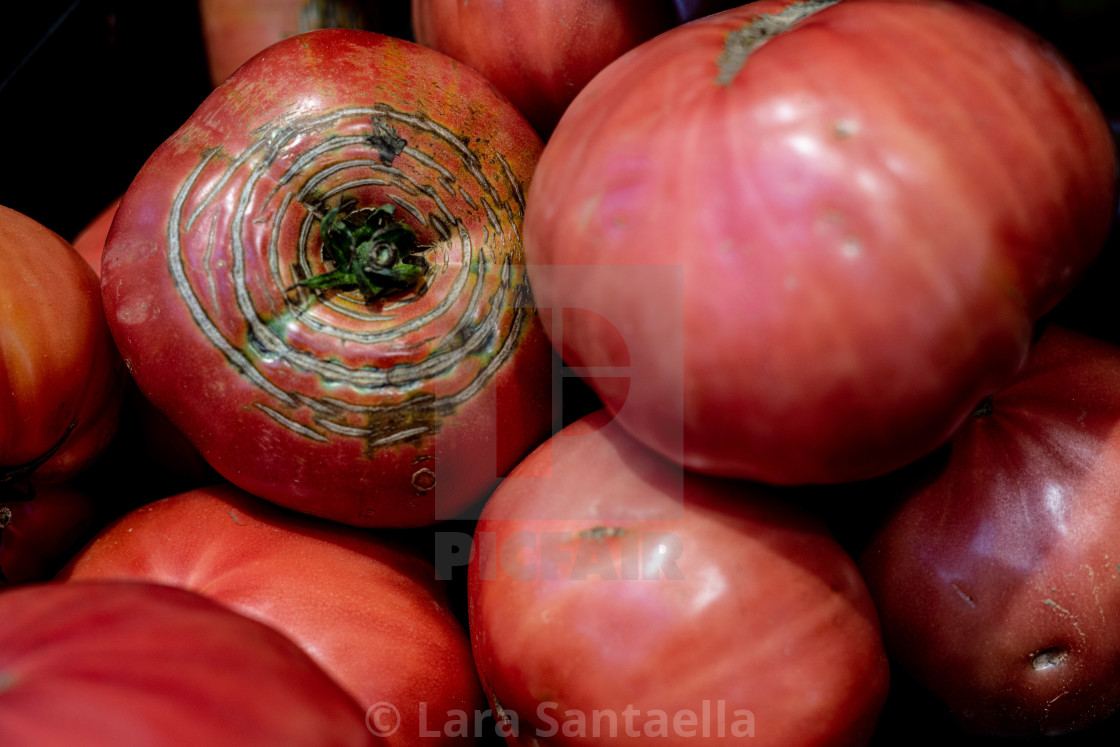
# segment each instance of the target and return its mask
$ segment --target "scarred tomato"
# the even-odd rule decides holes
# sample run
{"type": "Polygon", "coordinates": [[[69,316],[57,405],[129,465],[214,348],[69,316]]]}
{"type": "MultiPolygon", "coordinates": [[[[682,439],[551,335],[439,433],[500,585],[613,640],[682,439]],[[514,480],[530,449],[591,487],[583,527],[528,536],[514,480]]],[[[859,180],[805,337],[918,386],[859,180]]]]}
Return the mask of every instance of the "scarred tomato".
{"type": "Polygon", "coordinates": [[[524,193],[542,144],[529,125],[480,75],[427,48],[369,32],[326,29],[290,38],[258,55],[216,89],[184,126],[154,153],[125,194],[110,232],[101,271],[109,325],[140,389],[227,479],[254,494],[304,512],[363,526],[417,525],[455,516],[480,498],[551,429],[551,349],[536,314],[523,266],[521,227],[524,193]]]}
{"type": "Polygon", "coordinates": [[[461,743],[461,735],[447,735],[441,728],[425,739],[420,703],[435,724],[437,714],[480,711],[484,702],[475,672],[468,637],[451,611],[445,588],[437,581],[432,565],[418,555],[368,531],[319,520],[286,511],[229,486],[216,486],[177,495],[148,504],[120,518],[98,535],[59,575],[60,580],[134,579],[180,586],[210,597],[243,614],[269,624],[293,638],[366,709],[390,703],[398,715],[387,745],[461,743]]]}

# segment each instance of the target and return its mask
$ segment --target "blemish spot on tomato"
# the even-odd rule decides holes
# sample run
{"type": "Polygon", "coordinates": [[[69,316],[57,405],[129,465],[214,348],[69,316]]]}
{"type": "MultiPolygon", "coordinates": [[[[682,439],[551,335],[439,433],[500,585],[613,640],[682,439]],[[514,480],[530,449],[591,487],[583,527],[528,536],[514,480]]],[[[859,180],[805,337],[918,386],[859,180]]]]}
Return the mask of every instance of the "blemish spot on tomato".
{"type": "Polygon", "coordinates": [[[842,243],[841,252],[845,258],[854,259],[859,257],[862,253],[862,245],[858,238],[851,236],[847,236],[842,243]]]}
{"type": "Polygon", "coordinates": [[[412,484],[418,493],[422,494],[428,492],[436,486],[436,477],[434,471],[427,467],[423,467],[415,472],[412,477],[412,484]]]}
{"type": "Polygon", "coordinates": [[[1055,647],[1039,652],[1032,657],[1031,664],[1032,669],[1036,671],[1042,671],[1061,666],[1068,659],[1069,655],[1068,651],[1055,647]]]}
{"type": "Polygon", "coordinates": [[[148,321],[151,314],[151,308],[147,298],[140,299],[132,299],[127,303],[118,308],[116,314],[116,318],[119,323],[127,325],[135,325],[142,324],[148,321]]]}
{"type": "Polygon", "coordinates": [[[855,121],[849,120],[839,120],[834,122],[832,130],[834,137],[838,140],[844,140],[850,138],[858,132],[858,125],[855,121]]]}
{"type": "Polygon", "coordinates": [[[615,526],[606,526],[598,525],[580,532],[576,535],[581,539],[586,539],[595,541],[599,541],[610,538],[622,536],[627,533],[624,528],[615,526]]]}

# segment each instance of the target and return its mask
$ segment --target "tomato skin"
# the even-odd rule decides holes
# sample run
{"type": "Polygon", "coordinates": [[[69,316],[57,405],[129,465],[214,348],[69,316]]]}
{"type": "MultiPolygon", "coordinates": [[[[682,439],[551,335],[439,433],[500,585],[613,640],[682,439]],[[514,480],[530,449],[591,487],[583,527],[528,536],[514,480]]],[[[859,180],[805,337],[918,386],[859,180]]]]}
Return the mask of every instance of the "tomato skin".
{"type": "Polygon", "coordinates": [[[546,139],[573,98],[604,66],[639,44],[674,25],[676,21],[668,3],[661,0],[525,0],[516,4],[497,0],[412,0],[412,24],[418,42],[440,51],[482,72],[526,117],[546,139]]]}
{"type": "MultiPolygon", "coordinates": [[[[600,411],[564,429],[522,463],[488,500],[477,526],[468,582],[470,627],[477,666],[491,702],[518,716],[519,744],[600,744],[587,733],[568,738],[538,713],[561,721],[569,709],[590,718],[594,711],[638,710],[632,731],[642,732],[652,712],[702,714],[706,699],[713,715],[722,700],[727,722],[698,726],[696,735],[665,743],[743,743],[732,732],[732,712],[751,709],[759,727],[750,742],[769,745],[854,745],[867,743],[887,693],[888,671],[874,608],[852,560],[815,520],[753,486],[685,473],[646,450],[600,411]],[[678,548],[667,563],[658,556],[660,546],[678,548]]],[[[614,744],[646,744],[657,739],[627,737],[620,724],[614,744]]]]}
{"type": "Polygon", "coordinates": [[[91,582],[26,585],[0,592],[0,635],[6,644],[0,649],[0,742],[15,745],[203,745],[375,745],[356,704],[299,649],[275,630],[232,612],[199,595],[158,584],[91,582]]]}
{"type": "Polygon", "coordinates": [[[140,389],[227,479],[251,493],[301,511],[360,526],[416,526],[455,516],[480,499],[504,473],[550,432],[552,351],[531,303],[519,241],[523,192],[542,146],[527,122],[478,75],[429,49],[369,32],[324,29],[284,40],[259,55],[219,86],[186,124],[154,153],[125,195],[108,238],[101,279],[110,326],[140,389]],[[299,272],[324,271],[318,218],[349,197],[366,207],[393,203],[427,250],[432,268],[419,295],[367,305],[354,293],[293,290],[299,272]]]}
{"type": "Polygon", "coordinates": [[[105,243],[114,217],[121,198],[117,198],[98,213],[75,237],[73,241],[73,247],[90,265],[99,277],[102,257],[105,243]]]}
{"type": "Polygon", "coordinates": [[[699,471],[782,484],[838,482],[868,478],[902,466],[943,443],[979,400],[1010,380],[1025,359],[1033,322],[1066,294],[1103,243],[1111,218],[1116,176],[1113,144],[1100,110],[1072,71],[1039,40],[992,11],[962,3],[850,0],[821,9],[755,50],[736,73],[733,54],[719,64],[729,34],[763,13],[781,11],[786,2],[759,2],[674,28],[607,67],[574,101],[544,150],[528,198],[525,245],[539,306],[594,309],[622,333],[631,360],[620,359],[596,330],[575,325],[554,341],[569,366],[630,366],[628,394],[597,387],[607,407],[648,446],[699,471]],[[637,268],[679,273],[657,292],[631,279],[637,268]],[[578,268],[580,272],[536,272],[537,266],[578,268]]]}
{"type": "Polygon", "coordinates": [[[93,534],[97,525],[97,503],[89,492],[71,483],[36,485],[32,500],[0,500],[0,511],[11,512],[6,525],[0,516],[0,588],[7,584],[22,584],[48,580],[93,534]]]}
{"type": "Polygon", "coordinates": [[[860,565],[880,611],[889,652],[893,660],[946,703],[955,720],[971,732],[1011,736],[1053,734],[1083,728],[1107,717],[1120,707],[1120,632],[1112,622],[1120,607],[1116,544],[1120,518],[1115,499],[1120,481],[1120,347],[1051,325],[1042,335],[1021,375],[955,435],[945,452],[896,493],[896,504],[860,558],[860,565]]]}
{"type": "Polygon", "coordinates": [[[199,0],[199,14],[211,84],[218,85],[251,57],[272,44],[290,36],[317,29],[335,27],[377,30],[378,12],[377,4],[368,0],[199,0]]]}
{"type": "Polygon", "coordinates": [[[68,242],[41,224],[13,210],[0,206],[0,263],[5,269],[5,280],[0,285],[0,474],[51,456],[32,473],[41,482],[62,481],[84,470],[104,451],[116,430],[124,381],[124,369],[105,322],[96,275],[68,242]]]}
{"type": "Polygon", "coordinates": [[[156,582],[190,589],[284,632],[304,649],[366,709],[380,703],[393,703],[401,717],[398,730],[385,744],[437,744],[463,741],[460,737],[423,738],[416,704],[425,702],[432,724],[438,715],[457,710],[473,713],[484,706],[466,634],[450,609],[445,588],[436,581],[433,566],[418,555],[372,533],[288,512],[224,484],[172,496],[141,507],[113,523],[89,543],[58,576],[59,580],[128,579],[156,582]]]}
{"type": "MultiPolygon", "coordinates": [[[[118,443],[128,436],[133,437],[133,443],[121,447],[136,451],[129,458],[135,458],[135,453],[143,453],[144,457],[154,460],[156,470],[169,471],[178,477],[193,481],[192,485],[201,485],[216,481],[216,475],[198,452],[162,413],[147,401],[137,390],[132,378],[128,377],[122,402],[119,431],[128,431],[118,438],[118,443]]],[[[74,238],[73,247],[90,265],[99,276],[104,249],[111,226],[121,201],[119,197],[105,207],[74,238]]]]}

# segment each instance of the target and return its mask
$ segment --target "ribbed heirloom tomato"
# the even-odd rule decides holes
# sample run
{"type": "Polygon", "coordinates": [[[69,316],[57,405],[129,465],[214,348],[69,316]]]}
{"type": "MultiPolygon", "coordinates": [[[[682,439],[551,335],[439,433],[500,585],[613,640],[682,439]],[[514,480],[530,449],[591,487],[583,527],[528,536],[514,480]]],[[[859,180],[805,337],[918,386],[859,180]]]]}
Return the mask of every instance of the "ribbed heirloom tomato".
{"type": "Polygon", "coordinates": [[[0,206],[0,267],[5,268],[0,288],[0,486],[32,476],[41,481],[61,481],[82,471],[104,451],[116,430],[125,372],[106,325],[95,273],[68,242],[41,224],[13,210],[0,206]]]}
{"type": "Polygon", "coordinates": [[[217,744],[244,747],[267,744],[313,747],[371,747],[380,743],[363,724],[363,713],[356,703],[289,639],[271,627],[237,614],[200,595],[168,586],[135,582],[79,582],[22,586],[0,594],[0,744],[57,747],[65,745],[120,745],[172,747],[217,744]]]}
{"type": "Polygon", "coordinates": [[[575,312],[557,342],[569,366],[629,368],[628,389],[618,376],[594,380],[606,405],[642,442],[696,470],[785,484],[863,479],[900,467],[943,443],[982,398],[1008,382],[1025,359],[1033,322],[1066,294],[1103,244],[1112,216],[1116,175],[1112,137],[1098,106],[1071,68],[1042,40],[1007,18],[976,4],[930,0],[765,0],[679,26],[631,51],[602,71],[571,104],[545,148],[529,193],[524,242],[541,308],[590,309],[610,323],[575,312]],[[634,278],[660,268],[666,278],[655,288],[634,278]]]}
{"type": "Polygon", "coordinates": [[[484,706],[466,634],[451,610],[447,595],[431,564],[414,552],[372,532],[296,514],[222,484],[179,494],[142,506],[115,521],[88,544],[59,575],[59,580],[128,579],[162,583],[188,588],[279,629],[297,643],[366,709],[389,704],[395,709],[394,731],[385,738],[386,745],[463,743],[462,735],[426,734],[421,706],[431,714],[478,711],[484,706]]]}
{"type": "Polygon", "coordinates": [[[547,436],[551,425],[551,349],[539,323],[525,275],[521,244],[523,197],[542,144],[527,122],[476,73],[430,49],[370,32],[326,29],[283,40],[249,61],[213,92],[187,122],[150,157],[124,196],[109,234],[101,271],[109,325],[141,391],[185,434],[219,473],[249,492],[295,509],[356,526],[419,525],[454,516],[477,500],[522,456],[547,436]]]}

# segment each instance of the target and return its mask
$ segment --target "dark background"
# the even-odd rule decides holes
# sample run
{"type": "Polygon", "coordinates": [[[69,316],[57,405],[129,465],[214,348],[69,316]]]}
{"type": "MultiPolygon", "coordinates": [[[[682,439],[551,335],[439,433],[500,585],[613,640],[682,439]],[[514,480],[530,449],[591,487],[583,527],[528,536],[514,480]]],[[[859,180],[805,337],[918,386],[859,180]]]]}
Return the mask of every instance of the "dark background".
{"type": "Polygon", "coordinates": [[[150,153],[185,121],[210,91],[195,0],[45,0],[23,4],[3,21],[10,31],[0,49],[0,139],[4,151],[0,182],[0,204],[26,214],[70,239],[99,211],[122,193],[150,153]]]}
{"type": "MultiPolygon", "coordinates": [[[[196,0],[36,0],[25,3],[6,2],[1,21],[6,31],[0,51],[0,204],[24,213],[70,239],[126,188],[149,155],[189,117],[210,91],[196,0]]],[[[408,38],[407,0],[385,2],[384,30],[408,38]]]]}

